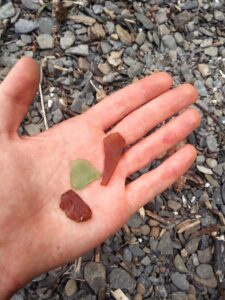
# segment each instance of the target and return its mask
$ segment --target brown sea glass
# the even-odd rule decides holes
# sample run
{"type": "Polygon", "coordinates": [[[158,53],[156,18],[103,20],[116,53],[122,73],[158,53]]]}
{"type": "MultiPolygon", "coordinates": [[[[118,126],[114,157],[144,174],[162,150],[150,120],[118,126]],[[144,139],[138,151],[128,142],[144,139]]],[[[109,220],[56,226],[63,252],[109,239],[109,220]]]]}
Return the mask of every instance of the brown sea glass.
{"type": "Polygon", "coordinates": [[[62,194],[61,199],[60,208],[64,211],[68,218],[69,218],[77,222],[82,222],[86,221],[90,219],[92,215],[92,212],[88,205],[83,201],[81,197],[72,190],[68,190],[68,191],[62,194]]]}
{"type": "Polygon", "coordinates": [[[124,138],[120,135],[121,134],[117,132],[109,135],[104,139],[104,146],[105,158],[103,176],[101,183],[101,185],[107,185],[115,170],[121,156],[126,145],[124,138]]]}

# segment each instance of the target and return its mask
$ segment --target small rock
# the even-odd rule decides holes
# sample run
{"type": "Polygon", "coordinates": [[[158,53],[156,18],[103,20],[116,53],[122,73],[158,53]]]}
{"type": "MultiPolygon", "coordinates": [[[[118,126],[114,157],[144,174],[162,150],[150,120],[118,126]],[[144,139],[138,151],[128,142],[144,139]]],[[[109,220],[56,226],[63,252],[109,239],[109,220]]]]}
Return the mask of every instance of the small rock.
{"type": "Polygon", "coordinates": [[[201,80],[196,80],[194,83],[194,84],[198,91],[200,96],[205,97],[208,95],[207,91],[204,84],[201,80]]]}
{"type": "Polygon", "coordinates": [[[211,265],[207,264],[200,264],[196,269],[196,273],[200,278],[204,279],[208,279],[213,277],[214,275],[213,269],[211,265]]]}
{"type": "Polygon", "coordinates": [[[185,1],[181,6],[182,9],[191,10],[197,8],[198,8],[199,4],[197,0],[191,0],[189,1],[185,1]]]}
{"type": "Polygon", "coordinates": [[[158,285],[157,287],[156,285],[155,291],[156,289],[156,293],[160,296],[160,299],[166,299],[168,295],[167,291],[164,285],[158,285]]]}
{"type": "Polygon", "coordinates": [[[178,272],[176,272],[171,275],[171,279],[174,285],[180,290],[184,291],[188,290],[189,286],[189,282],[187,280],[186,275],[182,274],[178,272]]]}
{"type": "Polygon", "coordinates": [[[83,44],[73,47],[70,48],[65,51],[66,53],[71,54],[77,55],[80,56],[88,56],[89,54],[89,49],[88,45],[81,45],[83,44]]]}
{"type": "Polygon", "coordinates": [[[84,277],[86,281],[93,291],[97,294],[98,294],[101,289],[105,288],[106,284],[106,271],[104,265],[100,263],[90,262],[88,262],[85,267],[84,270],[84,277]]]}
{"type": "Polygon", "coordinates": [[[27,43],[27,45],[32,43],[32,39],[31,36],[30,36],[26,34],[21,34],[21,39],[26,45],[27,43]]]}
{"type": "Polygon", "coordinates": [[[137,291],[140,295],[144,296],[146,292],[146,288],[145,288],[144,284],[143,284],[139,282],[137,285],[137,291]]]}
{"type": "Polygon", "coordinates": [[[109,64],[115,67],[119,66],[122,62],[121,55],[122,57],[123,50],[119,51],[112,51],[108,57],[107,55],[107,60],[109,64]]]}
{"type": "Polygon", "coordinates": [[[223,21],[225,17],[224,13],[222,11],[216,10],[214,12],[214,18],[219,21],[223,21]]]}
{"type": "Polygon", "coordinates": [[[164,35],[162,38],[163,43],[165,46],[166,47],[171,50],[176,50],[177,46],[176,41],[172,35],[164,35]]]}
{"type": "Polygon", "coordinates": [[[183,260],[179,254],[178,253],[175,257],[174,261],[174,265],[177,270],[178,271],[182,273],[187,273],[188,271],[188,270],[185,265],[183,260]]]}
{"type": "Polygon", "coordinates": [[[211,158],[207,158],[206,161],[207,165],[212,169],[217,165],[217,161],[216,160],[211,158]]]}
{"type": "Polygon", "coordinates": [[[141,264],[145,266],[148,266],[151,262],[150,258],[147,256],[146,256],[141,260],[141,264]]]}
{"type": "Polygon", "coordinates": [[[101,14],[103,11],[104,7],[101,5],[96,4],[92,6],[92,8],[95,14],[101,14]]]}
{"type": "Polygon", "coordinates": [[[92,26],[96,21],[94,18],[82,15],[73,15],[73,21],[76,23],[81,23],[88,26],[92,26]]]}
{"type": "Polygon", "coordinates": [[[194,275],[194,280],[198,283],[206,287],[211,288],[215,288],[217,285],[217,281],[214,275],[212,278],[208,279],[203,279],[199,277],[196,275],[194,275]]]}
{"type": "Polygon", "coordinates": [[[54,111],[53,110],[52,116],[53,114],[53,122],[56,124],[63,120],[63,115],[62,111],[58,108],[54,111]]]}
{"type": "Polygon", "coordinates": [[[27,8],[31,10],[36,11],[40,8],[40,5],[38,0],[22,0],[22,4],[27,8]]]}
{"type": "Polygon", "coordinates": [[[144,67],[142,63],[138,62],[136,63],[128,69],[127,76],[128,74],[129,78],[133,78],[141,74],[143,70],[143,66],[144,67]]]}
{"type": "Polygon", "coordinates": [[[198,257],[196,253],[193,253],[191,257],[192,261],[194,266],[199,266],[199,262],[198,257]]]}
{"type": "Polygon", "coordinates": [[[168,207],[172,209],[174,211],[178,211],[181,207],[181,203],[178,202],[173,200],[169,200],[168,203],[168,207]]]}
{"type": "Polygon", "coordinates": [[[78,60],[78,68],[81,70],[86,72],[87,71],[90,69],[90,63],[87,61],[88,60],[82,57],[79,57],[78,60]]]}
{"type": "Polygon", "coordinates": [[[104,39],[106,34],[104,28],[101,24],[97,23],[96,23],[92,26],[91,26],[89,31],[90,37],[93,41],[98,40],[100,40],[104,39]]]}
{"type": "Polygon", "coordinates": [[[26,132],[29,136],[32,136],[37,134],[40,133],[40,128],[35,124],[29,123],[31,124],[25,125],[24,124],[24,128],[26,132]]]}
{"type": "Polygon", "coordinates": [[[66,284],[65,287],[65,289],[64,290],[67,297],[70,297],[78,290],[76,281],[73,279],[69,279],[66,284]]]}
{"type": "Polygon", "coordinates": [[[135,16],[137,19],[145,28],[149,30],[149,29],[153,29],[155,27],[151,20],[144,15],[139,13],[135,12],[135,16]]]}
{"type": "Polygon", "coordinates": [[[141,231],[142,235],[146,236],[149,235],[150,231],[150,227],[147,225],[142,225],[140,229],[141,229],[141,231]]]}
{"type": "Polygon", "coordinates": [[[128,261],[126,262],[131,262],[132,260],[132,254],[130,250],[128,249],[130,248],[125,247],[127,248],[124,248],[123,252],[123,256],[124,260],[128,261]]]}
{"type": "Polygon", "coordinates": [[[205,174],[209,174],[209,175],[213,174],[212,170],[201,165],[197,165],[197,168],[201,173],[205,174]]]}
{"type": "Polygon", "coordinates": [[[187,83],[191,83],[193,80],[193,76],[192,71],[189,66],[190,65],[184,64],[181,67],[181,73],[187,83]]]}
{"type": "Polygon", "coordinates": [[[185,246],[186,251],[190,254],[192,254],[196,252],[197,251],[200,239],[200,237],[196,237],[196,238],[191,239],[185,246]]]}
{"type": "Polygon", "coordinates": [[[120,39],[125,45],[130,46],[132,42],[132,39],[130,33],[124,29],[124,28],[119,25],[116,25],[116,31],[120,39]]]}
{"type": "Polygon", "coordinates": [[[167,20],[167,9],[163,8],[160,8],[156,14],[155,17],[157,23],[160,24],[165,23],[167,20]]]}
{"type": "Polygon", "coordinates": [[[216,47],[212,47],[214,46],[210,47],[204,49],[204,53],[209,56],[214,57],[218,56],[218,48],[216,47]]]}
{"type": "Polygon", "coordinates": [[[103,64],[98,64],[98,68],[102,74],[107,75],[111,70],[111,68],[109,64],[107,63],[101,63],[103,64]]]}
{"type": "Polygon", "coordinates": [[[141,31],[137,34],[135,42],[139,45],[141,45],[145,42],[146,38],[146,36],[144,32],[142,31],[141,31]]]}
{"type": "Polygon", "coordinates": [[[0,20],[1,20],[13,17],[16,13],[16,11],[11,1],[7,3],[0,7],[0,20]]]}
{"type": "Polygon", "coordinates": [[[215,219],[213,216],[212,216],[208,214],[206,216],[202,217],[201,216],[200,222],[201,220],[201,224],[203,227],[207,227],[212,225],[216,225],[217,223],[216,217],[215,219]]]}
{"type": "Polygon", "coordinates": [[[38,24],[35,22],[28,20],[20,18],[15,24],[15,32],[18,33],[28,33],[33,31],[38,28],[38,24]]]}
{"type": "Polygon", "coordinates": [[[198,68],[201,74],[204,78],[210,75],[211,75],[211,71],[209,65],[205,64],[198,64],[198,68]]]}
{"type": "Polygon", "coordinates": [[[217,152],[218,150],[218,145],[217,140],[213,135],[209,135],[209,137],[208,135],[206,139],[207,145],[207,146],[210,152],[217,152]]]}
{"type": "Polygon", "coordinates": [[[172,293],[172,294],[171,297],[172,295],[172,300],[189,300],[187,294],[182,292],[175,292],[177,293],[172,293]]]}
{"type": "Polygon", "coordinates": [[[68,31],[64,32],[63,38],[62,36],[60,39],[60,45],[63,50],[64,48],[64,50],[69,48],[74,44],[75,40],[75,36],[72,32],[68,31]]]}
{"type": "Polygon", "coordinates": [[[142,224],[142,219],[139,214],[135,213],[128,221],[128,225],[133,228],[137,228],[141,226],[140,225],[142,224]]]}
{"type": "Polygon", "coordinates": [[[43,34],[51,34],[54,26],[55,24],[54,20],[51,18],[47,17],[43,17],[38,20],[39,28],[40,32],[43,34]]]}
{"type": "Polygon", "coordinates": [[[114,268],[111,272],[109,276],[110,287],[113,288],[118,289],[118,288],[127,290],[128,292],[133,293],[134,290],[136,286],[136,280],[128,273],[124,270],[120,268],[114,268]]]}
{"type": "Polygon", "coordinates": [[[42,49],[52,49],[54,46],[54,39],[51,35],[47,34],[40,34],[37,38],[37,42],[41,50],[42,49]]]}
{"type": "Polygon", "coordinates": [[[128,246],[130,247],[129,248],[131,252],[133,255],[134,256],[140,257],[144,257],[145,253],[139,246],[138,244],[132,244],[128,246]]]}
{"type": "Polygon", "coordinates": [[[163,236],[162,236],[158,246],[158,252],[159,250],[162,254],[167,255],[171,255],[173,254],[173,250],[172,243],[169,232],[167,232],[169,231],[165,232],[163,236]]]}

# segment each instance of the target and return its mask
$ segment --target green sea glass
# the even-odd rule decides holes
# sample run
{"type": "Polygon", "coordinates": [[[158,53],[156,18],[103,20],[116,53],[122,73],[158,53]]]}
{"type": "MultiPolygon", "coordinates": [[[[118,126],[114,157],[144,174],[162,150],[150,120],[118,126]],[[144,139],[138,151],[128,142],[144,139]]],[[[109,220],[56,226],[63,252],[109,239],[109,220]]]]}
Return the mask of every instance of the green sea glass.
{"type": "Polygon", "coordinates": [[[72,161],[71,172],[70,176],[71,182],[72,187],[75,189],[80,190],[86,187],[87,185],[101,177],[101,173],[87,160],[82,159],[79,159],[72,161]]]}

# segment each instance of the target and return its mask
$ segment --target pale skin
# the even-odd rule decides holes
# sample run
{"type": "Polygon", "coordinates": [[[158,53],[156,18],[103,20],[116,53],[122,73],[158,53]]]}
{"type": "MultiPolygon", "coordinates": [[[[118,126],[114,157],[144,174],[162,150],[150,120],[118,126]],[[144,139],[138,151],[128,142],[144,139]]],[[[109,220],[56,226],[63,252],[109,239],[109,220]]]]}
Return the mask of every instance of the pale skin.
{"type": "Polygon", "coordinates": [[[124,185],[126,177],[143,167],[182,140],[199,125],[201,115],[195,110],[187,107],[196,101],[197,93],[194,87],[186,83],[171,90],[172,78],[167,73],[156,73],[129,86],[109,96],[91,109],[79,116],[70,119],[42,133],[32,137],[21,137],[16,133],[35,95],[39,81],[39,67],[31,58],[22,58],[0,86],[0,163],[1,167],[0,178],[1,185],[0,236],[0,266],[1,270],[0,287],[0,299],[7,299],[17,290],[37,275],[64,264],[83,254],[101,243],[125,224],[134,212],[167,188],[189,168],[195,159],[196,151],[192,145],[185,145],[157,168],[143,175],[128,185],[124,185]],[[61,194],[70,189],[69,171],[71,161],[77,158],[87,159],[102,173],[104,162],[103,139],[108,132],[120,132],[128,146],[135,143],[122,157],[110,182],[106,187],[100,185],[100,179],[94,182],[78,193],[92,209],[92,217],[88,222],[76,223],[67,217],[59,207],[61,194]],[[180,115],[146,138],[141,139],[147,132],[163,121],[183,110],[180,115]]]}

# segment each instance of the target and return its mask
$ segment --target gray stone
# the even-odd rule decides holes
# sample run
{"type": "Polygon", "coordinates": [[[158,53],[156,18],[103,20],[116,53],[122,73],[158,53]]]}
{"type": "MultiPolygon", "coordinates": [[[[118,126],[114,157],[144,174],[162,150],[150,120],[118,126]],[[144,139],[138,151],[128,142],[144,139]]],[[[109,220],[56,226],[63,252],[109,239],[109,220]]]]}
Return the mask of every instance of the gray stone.
{"type": "Polygon", "coordinates": [[[130,33],[121,26],[119,24],[117,25],[116,26],[116,31],[122,43],[123,43],[128,46],[130,46],[132,43],[132,39],[130,33]]]}
{"type": "MultiPolygon", "coordinates": [[[[161,36],[168,35],[170,34],[170,30],[169,29],[165,24],[161,24],[160,26],[159,24],[158,31],[161,36]]],[[[160,42],[159,42],[155,40],[156,36],[153,35],[155,43],[158,45],[160,42]]]]}
{"type": "Polygon", "coordinates": [[[140,23],[147,29],[153,29],[155,27],[151,20],[144,15],[139,13],[135,12],[135,16],[140,23]]]}
{"type": "Polygon", "coordinates": [[[40,48],[40,49],[44,50],[45,49],[52,49],[54,46],[54,39],[51,35],[47,34],[40,34],[37,38],[37,42],[40,48]]]}
{"type": "Polygon", "coordinates": [[[84,277],[87,283],[96,294],[98,294],[100,290],[105,288],[106,284],[106,271],[104,265],[101,263],[92,262],[88,262],[85,267],[84,270],[84,277]]]}
{"type": "Polygon", "coordinates": [[[174,265],[177,271],[181,272],[182,273],[187,273],[188,271],[188,269],[186,267],[182,258],[178,253],[175,257],[174,261],[174,265]]]}
{"type": "Polygon", "coordinates": [[[208,95],[207,91],[204,84],[201,80],[196,80],[194,83],[194,84],[198,91],[200,96],[205,97],[208,95]]]}
{"type": "Polygon", "coordinates": [[[10,55],[10,56],[5,54],[4,55],[0,57],[0,65],[2,66],[11,68],[12,67],[16,64],[17,60],[17,59],[14,55],[10,55]]]}
{"type": "Polygon", "coordinates": [[[200,237],[196,237],[196,238],[191,239],[185,246],[186,251],[190,254],[192,254],[196,252],[197,251],[200,239],[200,237]]]}
{"type": "Polygon", "coordinates": [[[165,8],[160,8],[156,14],[155,17],[157,23],[160,24],[165,23],[167,20],[167,9],[165,8]]]}
{"type": "Polygon", "coordinates": [[[25,299],[22,295],[17,294],[13,295],[10,299],[11,300],[25,300],[25,299]]]}
{"type": "Polygon", "coordinates": [[[142,31],[141,31],[137,34],[135,42],[139,45],[141,45],[145,42],[146,38],[146,36],[144,32],[142,31]]]}
{"type": "Polygon", "coordinates": [[[38,125],[31,123],[27,125],[24,125],[24,128],[26,132],[29,136],[32,136],[37,134],[40,133],[40,129],[38,125]]]}
{"type": "Polygon", "coordinates": [[[213,169],[213,172],[219,176],[221,176],[223,173],[223,165],[221,164],[216,165],[213,169]]]}
{"type": "Polygon", "coordinates": [[[187,83],[191,83],[193,80],[193,76],[192,71],[189,65],[185,64],[181,66],[181,71],[182,75],[187,83]]]}
{"type": "Polygon", "coordinates": [[[217,285],[217,281],[214,275],[213,277],[212,277],[208,279],[204,279],[199,277],[196,275],[194,275],[194,280],[198,283],[206,287],[211,288],[215,288],[217,285]]]}
{"type": "Polygon", "coordinates": [[[213,174],[212,170],[201,165],[197,165],[197,168],[201,173],[210,175],[213,174]]]}
{"type": "Polygon", "coordinates": [[[31,10],[36,11],[40,8],[40,5],[38,0],[22,0],[22,4],[27,8],[31,10]]]}
{"type": "Polygon", "coordinates": [[[171,297],[172,295],[172,300],[188,300],[188,297],[186,293],[180,292],[174,292],[176,293],[172,293],[172,294],[171,297]]]}
{"type": "Polygon", "coordinates": [[[200,263],[202,264],[209,263],[207,262],[211,261],[212,257],[212,251],[211,247],[207,247],[206,249],[202,250],[198,250],[198,258],[200,263]]]}
{"type": "Polygon", "coordinates": [[[173,248],[172,243],[169,232],[167,232],[169,231],[165,232],[161,238],[161,239],[158,245],[158,252],[159,250],[162,254],[167,255],[172,255],[173,253],[173,248]]]}
{"type": "Polygon", "coordinates": [[[63,120],[63,115],[62,111],[58,108],[56,110],[52,112],[53,118],[53,122],[56,124],[63,120]]]}
{"type": "Polygon", "coordinates": [[[189,282],[187,280],[186,275],[182,274],[178,272],[176,272],[171,275],[171,279],[174,285],[180,290],[184,291],[188,290],[189,286],[189,282]]]}
{"type": "Polygon", "coordinates": [[[68,31],[67,30],[64,34],[64,36],[60,38],[60,45],[63,50],[64,48],[64,50],[69,48],[74,44],[75,40],[75,36],[72,32],[68,31]]]}
{"type": "Polygon", "coordinates": [[[198,257],[196,253],[193,253],[191,257],[192,261],[194,266],[198,266],[199,264],[199,262],[198,257]]]}
{"type": "Polygon", "coordinates": [[[106,27],[108,34],[112,34],[114,31],[115,26],[113,22],[107,21],[106,23],[106,27]]]}
{"type": "Polygon", "coordinates": [[[21,34],[21,39],[26,45],[27,43],[27,45],[32,43],[32,37],[26,34],[21,34]]]}
{"type": "Polygon", "coordinates": [[[200,222],[201,220],[201,224],[203,227],[207,227],[212,225],[216,225],[217,223],[216,217],[215,219],[213,216],[212,216],[208,214],[206,216],[202,217],[201,216],[200,222]]]}
{"type": "Polygon", "coordinates": [[[16,11],[11,1],[7,3],[0,7],[0,20],[3,20],[4,19],[13,17],[15,15],[16,11]]]}
{"type": "Polygon", "coordinates": [[[149,226],[145,224],[146,225],[142,225],[140,229],[141,230],[141,234],[145,236],[149,235],[150,231],[150,227],[149,226]]]}
{"type": "Polygon", "coordinates": [[[144,252],[139,246],[138,244],[133,244],[129,245],[129,248],[131,252],[133,255],[134,256],[140,257],[144,257],[145,253],[144,252]]]}
{"type": "Polygon", "coordinates": [[[101,14],[103,11],[104,7],[101,5],[96,4],[92,6],[92,8],[95,14],[101,14]]]}
{"type": "Polygon", "coordinates": [[[159,285],[155,287],[156,293],[159,294],[161,300],[162,299],[166,299],[168,295],[167,291],[164,285],[159,285]]]}
{"type": "Polygon", "coordinates": [[[18,33],[28,33],[33,31],[38,28],[38,26],[37,22],[35,22],[28,20],[20,18],[15,24],[15,32],[18,33]]]}
{"type": "Polygon", "coordinates": [[[206,139],[207,145],[207,146],[210,152],[217,152],[218,150],[218,145],[217,140],[213,135],[209,135],[209,137],[208,135],[206,139]]]}
{"type": "Polygon", "coordinates": [[[206,161],[207,165],[212,169],[217,165],[217,161],[216,160],[211,158],[207,158],[206,161]]]}
{"type": "Polygon", "coordinates": [[[211,71],[209,65],[205,64],[200,64],[199,63],[198,68],[201,74],[204,78],[210,75],[211,75],[211,71]]]}
{"type": "Polygon", "coordinates": [[[182,45],[184,41],[184,39],[181,33],[177,32],[175,32],[174,36],[177,43],[177,44],[182,45]]]}
{"type": "Polygon", "coordinates": [[[44,34],[51,34],[54,26],[55,24],[54,20],[51,18],[47,17],[43,17],[38,20],[39,28],[40,32],[44,34]]]}
{"type": "Polygon", "coordinates": [[[198,8],[199,5],[197,0],[188,0],[190,1],[185,1],[182,5],[181,3],[181,7],[182,9],[191,10],[197,8],[198,8]]]}
{"type": "Polygon", "coordinates": [[[147,256],[146,256],[141,260],[141,264],[145,266],[148,266],[151,262],[150,258],[147,256]]]}
{"type": "Polygon", "coordinates": [[[204,279],[208,279],[213,277],[214,275],[213,269],[211,265],[207,264],[200,264],[196,269],[196,273],[200,278],[204,279]]]}
{"type": "Polygon", "coordinates": [[[136,280],[128,273],[124,270],[120,268],[116,268],[114,269],[113,269],[109,276],[110,287],[112,288],[119,289],[124,289],[131,293],[133,293],[134,290],[136,286],[136,280]]]}
{"type": "Polygon", "coordinates": [[[214,12],[214,18],[219,21],[223,21],[225,17],[224,13],[222,11],[216,10],[214,12]]]}
{"type": "Polygon", "coordinates": [[[132,254],[129,248],[127,247],[125,248],[124,248],[123,252],[123,256],[124,260],[128,261],[126,262],[131,262],[132,260],[132,254]]]}
{"type": "Polygon", "coordinates": [[[218,48],[216,47],[209,47],[204,49],[205,54],[209,56],[214,57],[218,56],[218,48]]]}
{"type": "Polygon", "coordinates": [[[133,228],[137,228],[140,227],[141,223],[142,225],[142,219],[138,213],[136,213],[129,219],[127,224],[131,227],[133,228]]]}
{"type": "Polygon", "coordinates": [[[198,155],[196,159],[196,163],[199,165],[202,165],[205,161],[205,157],[202,155],[198,155]]]}
{"type": "Polygon", "coordinates": [[[171,50],[176,50],[177,46],[177,45],[176,41],[172,35],[164,35],[162,38],[162,39],[164,46],[171,50]]]}
{"type": "Polygon", "coordinates": [[[65,51],[67,52],[65,53],[72,54],[80,56],[88,56],[89,54],[89,49],[88,45],[83,44],[73,47],[70,48],[65,51]]]}
{"type": "Polygon", "coordinates": [[[144,67],[142,63],[138,62],[136,63],[132,66],[129,68],[127,73],[130,79],[131,78],[135,77],[141,74],[143,70],[143,66],[144,67]]]}

